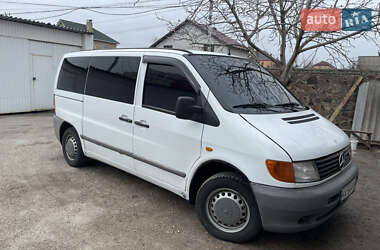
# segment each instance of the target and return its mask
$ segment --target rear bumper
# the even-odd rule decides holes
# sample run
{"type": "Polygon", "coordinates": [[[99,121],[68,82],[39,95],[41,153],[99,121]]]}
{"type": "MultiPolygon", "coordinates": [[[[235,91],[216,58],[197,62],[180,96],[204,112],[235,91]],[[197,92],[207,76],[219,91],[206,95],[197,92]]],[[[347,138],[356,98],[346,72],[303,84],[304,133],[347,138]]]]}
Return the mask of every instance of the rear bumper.
{"type": "Polygon", "coordinates": [[[268,231],[277,232],[297,232],[307,230],[315,227],[321,224],[331,217],[344,202],[340,202],[340,194],[342,189],[351,181],[358,178],[358,168],[356,164],[352,164],[335,177],[320,185],[304,188],[291,189],[287,188],[281,188],[252,183],[251,186],[254,192],[259,208],[264,229],[268,231]]]}

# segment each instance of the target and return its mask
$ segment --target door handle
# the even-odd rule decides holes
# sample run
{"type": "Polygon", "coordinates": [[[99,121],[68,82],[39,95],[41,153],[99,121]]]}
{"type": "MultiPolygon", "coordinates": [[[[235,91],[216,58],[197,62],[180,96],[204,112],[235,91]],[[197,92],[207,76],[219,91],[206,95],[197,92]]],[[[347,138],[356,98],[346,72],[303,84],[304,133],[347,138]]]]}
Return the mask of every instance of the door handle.
{"type": "Polygon", "coordinates": [[[132,119],[130,119],[125,115],[121,115],[119,118],[119,120],[129,123],[132,123],[132,119]]]}
{"type": "Polygon", "coordinates": [[[135,124],[142,127],[149,128],[149,124],[146,123],[146,121],[142,120],[138,121],[135,121],[135,124]]]}

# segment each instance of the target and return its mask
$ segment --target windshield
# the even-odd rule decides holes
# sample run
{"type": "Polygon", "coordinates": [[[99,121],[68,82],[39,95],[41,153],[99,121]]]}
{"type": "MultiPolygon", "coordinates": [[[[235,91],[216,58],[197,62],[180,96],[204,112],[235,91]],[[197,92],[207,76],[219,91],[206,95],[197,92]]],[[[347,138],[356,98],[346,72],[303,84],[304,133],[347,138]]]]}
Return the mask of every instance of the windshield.
{"type": "Polygon", "coordinates": [[[247,59],[237,58],[227,56],[209,55],[199,55],[194,54],[185,56],[192,64],[204,80],[223,107],[230,112],[250,114],[255,113],[280,113],[300,111],[306,109],[281,83],[262,67],[255,62],[247,59]]]}

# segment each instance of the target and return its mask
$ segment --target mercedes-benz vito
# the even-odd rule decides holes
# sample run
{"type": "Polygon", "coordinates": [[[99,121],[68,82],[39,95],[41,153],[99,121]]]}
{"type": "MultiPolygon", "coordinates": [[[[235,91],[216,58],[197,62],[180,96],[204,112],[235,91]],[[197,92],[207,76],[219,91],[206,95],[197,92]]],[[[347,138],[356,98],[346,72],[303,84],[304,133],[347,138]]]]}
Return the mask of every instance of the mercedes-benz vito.
{"type": "Polygon", "coordinates": [[[221,239],[236,242],[252,240],[262,229],[275,232],[296,232],[312,228],[326,221],[347,199],[354,191],[358,176],[358,167],[352,162],[349,140],[343,131],[311,109],[303,105],[269,72],[252,60],[213,53],[162,49],[116,49],[105,51],[88,51],[66,54],[62,60],[57,74],[54,94],[56,114],[54,118],[55,133],[62,146],[64,158],[71,167],[82,167],[90,157],[128,172],[173,192],[195,204],[195,209],[202,224],[211,234],[221,239]]]}

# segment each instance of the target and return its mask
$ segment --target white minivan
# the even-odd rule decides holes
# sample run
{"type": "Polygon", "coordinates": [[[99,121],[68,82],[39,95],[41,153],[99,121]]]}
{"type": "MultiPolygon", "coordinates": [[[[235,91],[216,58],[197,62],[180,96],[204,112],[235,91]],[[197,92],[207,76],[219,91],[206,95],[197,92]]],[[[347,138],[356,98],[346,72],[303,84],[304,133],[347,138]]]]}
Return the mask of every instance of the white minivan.
{"type": "Polygon", "coordinates": [[[63,155],[68,164],[74,167],[84,166],[89,158],[98,160],[128,172],[173,192],[194,204],[200,221],[209,233],[221,239],[236,242],[244,242],[253,239],[262,229],[274,232],[297,232],[312,228],[326,221],[346,200],[354,192],[358,176],[358,168],[351,160],[351,151],[348,138],[343,131],[311,109],[302,105],[274,76],[252,60],[214,53],[164,49],[116,49],[100,51],[85,51],[66,54],[62,60],[57,75],[54,93],[55,111],[54,123],[56,136],[62,145],[63,155]]]}

